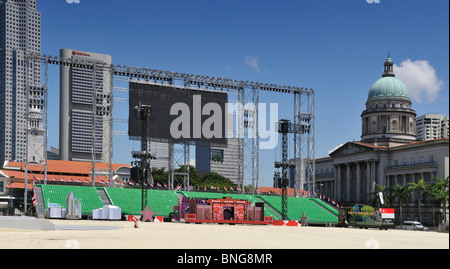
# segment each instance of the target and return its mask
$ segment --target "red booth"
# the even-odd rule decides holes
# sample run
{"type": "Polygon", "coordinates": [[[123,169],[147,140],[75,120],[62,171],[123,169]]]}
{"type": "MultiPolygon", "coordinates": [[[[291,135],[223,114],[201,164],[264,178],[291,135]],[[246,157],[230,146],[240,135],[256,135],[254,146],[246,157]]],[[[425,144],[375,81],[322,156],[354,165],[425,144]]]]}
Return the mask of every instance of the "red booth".
{"type": "Polygon", "coordinates": [[[264,217],[264,203],[252,203],[246,200],[232,199],[228,197],[221,199],[211,199],[204,201],[207,203],[199,204],[195,198],[190,201],[188,213],[186,215],[186,222],[203,223],[203,222],[212,223],[250,224],[272,224],[272,217],[264,217]]]}

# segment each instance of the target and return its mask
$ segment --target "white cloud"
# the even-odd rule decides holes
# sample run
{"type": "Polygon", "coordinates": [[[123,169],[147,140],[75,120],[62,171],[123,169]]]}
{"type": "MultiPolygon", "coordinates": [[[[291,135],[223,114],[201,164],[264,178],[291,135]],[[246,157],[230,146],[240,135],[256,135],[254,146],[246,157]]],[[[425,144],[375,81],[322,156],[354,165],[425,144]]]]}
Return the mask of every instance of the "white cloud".
{"type": "Polygon", "coordinates": [[[396,77],[400,79],[404,83],[408,89],[410,96],[415,102],[420,103],[426,102],[427,103],[433,103],[438,97],[439,93],[443,86],[444,82],[437,77],[436,71],[432,65],[426,60],[420,60],[412,61],[408,59],[402,62],[401,62],[399,66],[395,65],[394,70],[396,77]]]}
{"type": "Polygon", "coordinates": [[[244,59],[244,63],[254,69],[255,71],[260,72],[259,65],[259,57],[249,56],[248,56],[244,59]]]}

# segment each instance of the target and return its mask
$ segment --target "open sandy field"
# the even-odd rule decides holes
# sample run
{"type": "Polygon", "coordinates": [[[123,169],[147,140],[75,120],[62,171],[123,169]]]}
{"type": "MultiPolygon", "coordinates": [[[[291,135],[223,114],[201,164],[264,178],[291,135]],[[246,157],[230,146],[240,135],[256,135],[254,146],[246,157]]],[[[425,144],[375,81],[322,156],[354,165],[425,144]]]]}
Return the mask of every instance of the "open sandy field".
{"type": "Polygon", "coordinates": [[[88,228],[79,230],[31,231],[4,229],[0,228],[0,249],[66,249],[70,248],[89,249],[227,249],[364,249],[369,248],[392,249],[449,249],[449,233],[404,231],[400,230],[388,230],[344,228],[260,226],[204,224],[162,223],[139,223],[139,228],[134,228],[134,222],[72,221],[52,220],[51,222],[60,227],[88,228]],[[95,227],[104,228],[118,228],[112,229],[94,230],[95,227]]]}

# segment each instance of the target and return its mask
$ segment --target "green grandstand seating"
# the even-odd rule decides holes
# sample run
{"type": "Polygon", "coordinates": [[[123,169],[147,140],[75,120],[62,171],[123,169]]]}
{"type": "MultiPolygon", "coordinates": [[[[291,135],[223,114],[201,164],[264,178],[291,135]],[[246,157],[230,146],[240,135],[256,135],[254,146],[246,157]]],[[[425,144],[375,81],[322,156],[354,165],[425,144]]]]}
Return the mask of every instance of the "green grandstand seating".
{"type": "MultiPolygon", "coordinates": [[[[141,189],[130,189],[108,188],[104,188],[112,204],[121,208],[122,214],[131,215],[139,215],[141,210],[141,196],[142,192],[141,189]]],[[[178,201],[178,196],[175,191],[153,190],[148,190],[148,203],[152,211],[155,211],[157,216],[169,217],[169,213],[173,212],[173,206],[177,205],[178,201]]]]}
{"type": "Polygon", "coordinates": [[[138,214],[141,209],[141,191],[138,189],[130,189],[108,188],[104,188],[105,192],[113,205],[121,208],[122,214],[126,214],[129,215],[138,214]]]}
{"type": "MultiPolygon", "coordinates": [[[[73,192],[75,197],[76,197],[82,202],[82,215],[92,215],[92,211],[103,207],[104,205],[96,188],[92,187],[71,186],[61,185],[39,185],[41,186],[46,209],[48,207],[47,203],[58,203],[62,208],[66,207],[66,200],[68,193],[73,192]]],[[[140,214],[141,208],[141,189],[136,189],[103,188],[112,204],[121,208],[122,214],[135,215],[140,214]]],[[[148,190],[148,202],[152,211],[156,211],[158,216],[168,217],[169,213],[173,212],[173,206],[178,203],[178,196],[175,191],[148,190]]]]}
{"type": "MultiPolygon", "coordinates": [[[[322,207],[323,206],[318,205],[308,198],[304,198],[288,197],[287,202],[288,200],[288,210],[287,215],[288,219],[295,220],[299,220],[303,213],[306,213],[306,215],[309,219],[308,220],[309,223],[338,223],[338,218],[334,215],[322,207]]],[[[263,200],[269,204],[274,208],[280,212],[282,212],[281,196],[260,196],[263,200]]]]}
{"type": "Polygon", "coordinates": [[[338,210],[337,210],[328,204],[319,199],[315,198],[309,198],[312,200],[324,207],[324,208],[328,210],[335,215],[338,216],[338,210]]]}
{"type": "MultiPolygon", "coordinates": [[[[46,209],[49,203],[57,203],[62,207],[66,207],[66,199],[69,192],[73,192],[75,196],[82,202],[82,215],[91,215],[93,210],[104,206],[97,189],[93,187],[89,187],[58,185],[41,185],[43,197],[46,209]]],[[[316,199],[288,197],[288,218],[298,220],[301,216],[303,212],[306,212],[310,223],[338,223],[337,211],[316,199]]],[[[141,189],[103,188],[112,204],[121,208],[122,214],[131,215],[135,215],[140,214],[141,208],[141,189]]],[[[196,198],[216,198],[230,197],[234,199],[241,199],[256,203],[262,200],[280,213],[281,213],[281,196],[275,196],[254,195],[246,194],[237,194],[206,192],[178,192],[187,197],[196,198]]],[[[156,211],[158,216],[168,217],[173,210],[173,206],[177,205],[178,201],[178,195],[176,191],[154,190],[148,190],[148,202],[152,211],[156,211]]],[[[280,219],[280,215],[275,212],[266,205],[265,210],[265,216],[271,216],[275,219],[280,219]]]]}
{"type": "Polygon", "coordinates": [[[173,207],[178,204],[178,198],[179,198],[175,191],[154,190],[150,190],[149,193],[149,203],[152,210],[152,211],[156,211],[158,216],[161,216],[168,217],[171,212],[173,212],[173,207]]]}
{"type": "Polygon", "coordinates": [[[66,202],[68,193],[72,192],[81,202],[82,206],[81,205],[83,215],[91,215],[94,209],[102,208],[104,205],[98,193],[96,188],[90,187],[73,186],[59,185],[38,185],[41,187],[42,191],[45,208],[48,209],[48,203],[55,203],[59,204],[62,208],[66,208],[66,202]]]}
{"type": "MultiPolygon", "coordinates": [[[[259,195],[241,194],[233,194],[232,193],[231,198],[236,199],[241,199],[256,203],[260,202],[264,202],[259,199],[260,197],[259,195]]],[[[265,216],[273,216],[271,217],[275,220],[279,220],[281,219],[280,215],[276,213],[270,208],[266,206],[264,208],[264,212],[265,216]]]]}

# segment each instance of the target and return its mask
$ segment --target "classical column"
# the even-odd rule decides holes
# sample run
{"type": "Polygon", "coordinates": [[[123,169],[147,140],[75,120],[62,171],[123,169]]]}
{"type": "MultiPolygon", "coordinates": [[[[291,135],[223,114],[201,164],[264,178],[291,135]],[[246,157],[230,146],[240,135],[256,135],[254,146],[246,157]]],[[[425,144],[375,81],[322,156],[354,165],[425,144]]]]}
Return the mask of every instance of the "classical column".
{"type": "Polygon", "coordinates": [[[366,164],[367,169],[366,170],[367,174],[366,183],[366,192],[365,201],[368,202],[369,200],[368,194],[371,190],[371,165],[370,161],[367,161],[366,164]]]}
{"type": "Polygon", "coordinates": [[[381,186],[387,186],[386,177],[385,178],[383,168],[382,161],[380,160],[375,163],[378,164],[377,171],[377,184],[381,186]]]}
{"type": "Polygon", "coordinates": [[[357,162],[356,173],[356,199],[355,197],[356,202],[360,202],[360,198],[361,180],[361,169],[360,164],[361,163],[357,162]]]}
{"type": "Polygon", "coordinates": [[[333,181],[328,181],[327,188],[327,198],[331,198],[333,193],[333,181]]]}
{"type": "Polygon", "coordinates": [[[331,181],[327,181],[327,188],[326,192],[327,194],[327,198],[331,198],[330,197],[331,190],[330,192],[331,188],[331,181]]]}
{"type": "Polygon", "coordinates": [[[371,160],[371,183],[370,190],[371,192],[375,190],[375,185],[377,181],[376,178],[377,180],[376,173],[376,164],[374,160],[371,160]]]}
{"type": "Polygon", "coordinates": [[[342,178],[341,167],[339,164],[337,168],[338,172],[337,170],[338,175],[337,180],[337,191],[338,189],[337,195],[337,199],[340,203],[342,200],[342,178]]]}
{"type": "Polygon", "coordinates": [[[345,201],[348,202],[351,200],[351,170],[350,163],[347,163],[346,166],[346,193],[345,197],[346,197],[345,201]]]}
{"type": "Polygon", "coordinates": [[[334,165],[334,178],[333,183],[334,181],[333,188],[333,196],[336,201],[337,199],[337,195],[338,191],[337,186],[337,177],[338,179],[337,172],[337,165],[334,165]]]}

